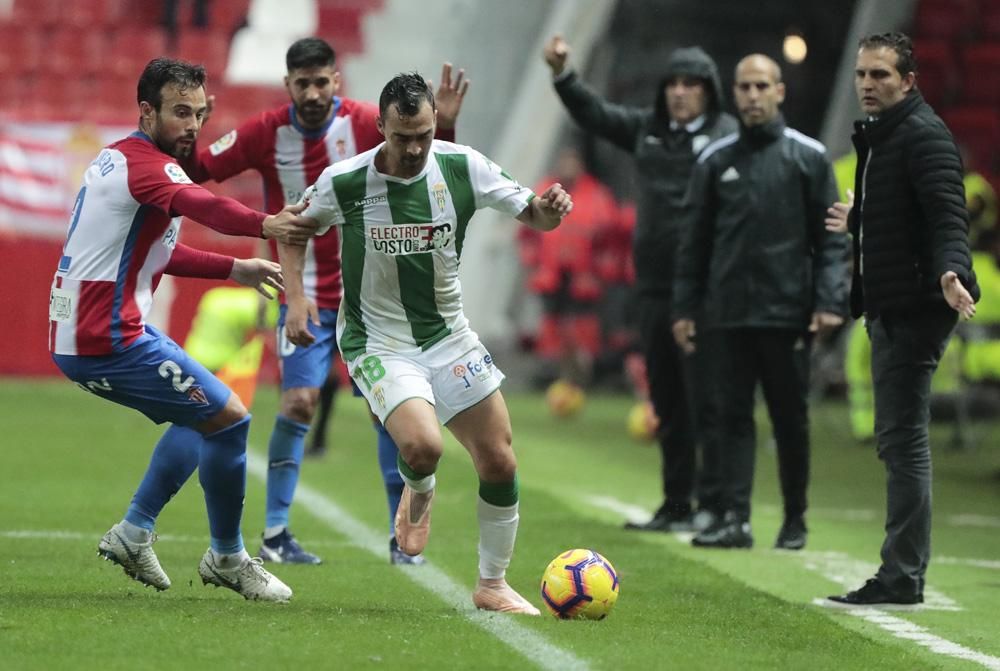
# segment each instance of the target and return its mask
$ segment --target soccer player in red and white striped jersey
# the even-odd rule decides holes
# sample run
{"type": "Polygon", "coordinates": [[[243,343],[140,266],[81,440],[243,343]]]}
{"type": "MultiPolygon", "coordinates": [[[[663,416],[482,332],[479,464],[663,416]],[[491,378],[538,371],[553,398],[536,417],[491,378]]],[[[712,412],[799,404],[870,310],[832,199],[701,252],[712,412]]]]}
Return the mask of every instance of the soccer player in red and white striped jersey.
{"type": "MultiPolygon", "coordinates": [[[[383,140],[377,128],[378,106],[338,96],[341,74],[335,69],[335,52],[329,44],[318,38],[302,38],[291,45],[286,54],[287,75],[285,81],[291,102],[250,118],[192,157],[185,168],[194,181],[221,181],[249,169],[262,175],[267,212],[274,212],[298,202],[305,189],[316,181],[327,166],[378,146],[383,140]]],[[[321,323],[309,325],[316,342],[308,347],[297,347],[283,336],[286,306],[282,304],[278,327],[279,352],[282,366],[282,405],[270,439],[265,528],[260,556],[268,561],[315,564],[321,559],[302,549],[288,530],[289,513],[304,452],[304,439],[316,410],[321,390],[336,352],[336,318],[342,295],[339,239],[334,231],[307,243],[303,281],[306,297],[316,305],[321,323]]],[[[454,128],[468,84],[461,69],[453,81],[451,64],[445,63],[437,94],[439,139],[454,140],[454,128]]],[[[404,485],[396,467],[397,447],[382,426],[376,422],[379,461],[388,497],[390,530],[404,485]]],[[[398,551],[394,538],[390,538],[390,559],[395,563],[420,563],[423,558],[413,558],[398,551]]],[[[277,258],[277,250],[272,246],[272,258],[277,258]]]]}

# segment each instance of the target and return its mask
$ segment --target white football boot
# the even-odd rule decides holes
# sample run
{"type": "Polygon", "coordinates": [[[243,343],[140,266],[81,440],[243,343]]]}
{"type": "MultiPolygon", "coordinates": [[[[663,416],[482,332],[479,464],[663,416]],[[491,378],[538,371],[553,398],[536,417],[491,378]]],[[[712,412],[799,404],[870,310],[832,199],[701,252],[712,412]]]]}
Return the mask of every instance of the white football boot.
{"type": "Polygon", "coordinates": [[[126,574],[140,582],[161,591],[168,589],[172,583],[161,567],[152,546],[157,539],[156,535],[151,532],[148,541],[138,543],[130,541],[121,527],[121,523],[117,523],[105,534],[99,543],[98,555],[121,566],[126,574]]]}
{"type": "Polygon", "coordinates": [[[238,566],[224,567],[217,562],[210,548],[202,558],[198,571],[203,583],[228,588],[240,594],[249,600],[255,600],[279,602],[287,602],[292,596],[292,590],[279,579],[263,568],[263,561],[258,557],[245,557],[238,566]]]}

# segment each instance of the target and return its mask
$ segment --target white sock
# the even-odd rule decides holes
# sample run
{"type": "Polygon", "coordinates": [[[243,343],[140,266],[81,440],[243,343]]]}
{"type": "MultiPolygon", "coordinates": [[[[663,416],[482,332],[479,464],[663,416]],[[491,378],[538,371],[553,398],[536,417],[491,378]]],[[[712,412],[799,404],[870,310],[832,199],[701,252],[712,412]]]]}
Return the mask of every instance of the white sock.
{"type": "Polygon", "coordinates": [[[518,505],[502,507],[490,504],[481,499],[478,500],[477,515],[480,529],[479,552],[479,570],[480,578],[489,579],[503,578],[512,556],[519,522],[518,505]]]}
{"type": "Polygon", "coordinates": [[[401,472],[400,473],[401,477],[406,485],[410,487],[414,492],[421,493],[425,493],[429,492],[435,488],[436,482],[435,475],[431,474],[423,478],[416,480],[411,479],[401,472]]]}
{"type": "Polygon", "coordinates": [[[126,520],[122,520],[119,525],[128,541],[135,543],[145,543],[149,541],[152,533],[151,531],[135,525],[126,520]]]}
{"type": "Polygon", "coordinates": [[[249,560],[249,555],[245,548],[238,553],[234,554],[220,554],[213,549],[211,550],[214,562],[219,568],[235,568],[241,566],[244,561],[249,560]]]}
{"type": "Polygon", "coordinates": [[[280,526],[266,527],[263,534],[264,539],[268,540],[278,535],[286,529],[286,525],[278,525],[280,526]]]}

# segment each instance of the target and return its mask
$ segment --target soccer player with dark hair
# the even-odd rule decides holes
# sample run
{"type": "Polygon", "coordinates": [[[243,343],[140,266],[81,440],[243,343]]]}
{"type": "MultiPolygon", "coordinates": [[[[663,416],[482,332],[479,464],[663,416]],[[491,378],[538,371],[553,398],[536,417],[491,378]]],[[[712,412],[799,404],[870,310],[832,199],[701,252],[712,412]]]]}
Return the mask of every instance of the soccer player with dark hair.
{"type": "MultiPolygon", "coordinates": [[[[196,183],[210,179],[222,181],[246,170],[256,170],[263,178],[267,212],[274,212],[299,200],[306,187],[314,182],[327,166],[377,146],[381,139],[376,126],[377,108],[371,104],[338,96],[341,75],[335,68],[334,48],[319,38],[298,39],[287,51],[285,84],[292,102],[250,118],[197,154],[186,167],[196,183]]],[[[336,232],[310,241],[306,248],[305,295],[317,308],[319,319],[310,326],[316,342],[308,347],[298,346],[283,336],[287,306],[282,305],[278,328],[282,375],[281,407],[269,441],[266,516],[260,556],[267,561],[310,564],[320,564],[320,558],[302,548],[289,530],[289,514],[304,453],[304,441],[336,351],[335,330],[342,293],[339,241],[336,232]]],[[[438,95],[442,121],[441,137],[451,138],[468,84],[461,69],[453,82],[450,63],[444,65],[438,95]]],[[[390,526],[403,488],[395,464],[398,451],[387,431],[374,421],[378,437],[378,457],[389,504],[390,526]]],[[[394,563],[419,563],[423,560],[399,553],[395,538],[389,538],[390,560],[394,563]]]]}
{"type": "MultiPolygon", "coordinates": [[[[512,556],[519,517],[518,486],[509,415],[499,388],[504,377],[464,316],[458,272],[466,231],[476,210],[490,206],[540,230],[553,230],[573,206],[569,195],[556,183],[537,197],[477,151],[460,145],[434,139],[437,113],[433,94],[420,74],[410,73],[396,76],[382,90],[378,128],[386,140],[377,147],[327,168],[303,197],[308,206],[304,214],[319,220],[322,232],[337,228],[342,244],[344,299],[337,323],[337,342],[349,369],[370,406],[399,446],[398,467],[405,484],[394,528],[400,549],[409,555],[421,554],[428,540],[436,469],[443,450],[440,424],[444,424],[471,455],[479,478],[479,582],[472,599],[478,608],[536,615],[539,611],[509,586],[504,577],[512,556]]],[[[280,259],[286,272],[287,337],[304,346],[315,340],[308,323],[318,318],[315,306],[306,299],[302,272],[306,262],[302,248],[279,244],[280,259]]]]}
{"type": "Polygon", "coordinates": [[[178,242],[182,215],[226,234],[279,239],[286,243],[304,245],[316,224],[297,216],[302,207],[288,207],[273,216],[255,212],[228,198],[217,197],[193,183],[176,161],[191,152],[207,109],[204,68],[171,59],[155,59],[147,65],[138,83],[139,130],[103,149],[85,172],[50,295],[50,350],[59,369],[84,389],[113,402],[138,410],[157,423],[172,423],[155,448],[146,473],[123,520],[112,526],[99,543],[99,554],[121,565],[129,576],[162,591],[171,585],[152,548],[154,523],[162,509],[196,467],[205,497],[212,543],[197,569],[204,583],[230,588],[249,599],[287,601],[293,592],[246,553],[240,529],[246,478],[246,447],[250,416],[239,397],[168,337],[144,322],[162,274],[232,280],[268,294],[265,287],[282,288],[278,264],[261,259],[239,260],[186,247],[178,242]]]}

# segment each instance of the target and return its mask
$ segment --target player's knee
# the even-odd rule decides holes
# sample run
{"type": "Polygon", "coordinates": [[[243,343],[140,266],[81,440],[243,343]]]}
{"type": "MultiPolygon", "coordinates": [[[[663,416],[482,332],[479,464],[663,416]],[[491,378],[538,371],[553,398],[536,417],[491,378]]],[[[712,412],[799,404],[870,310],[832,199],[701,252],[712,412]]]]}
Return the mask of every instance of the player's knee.
{"type": "Polygon", "coordinates": [[[517,469],[517,462],[509,443],[505,444],[496,444],[489,446],[485,446],[479,452],[479,477],[494,482],[505,482],[513,480],[517,469]]]}
{"type": "Polygon", "coordinates": [[[282,394],[282,415],[293,421],[305,424],[310,423],[315,413],[318,400],[318,388],[299,387],[285,390],[282,394]]]}
{"type": "Polygon", "coordinates": [[[419,473],[429,473],[434,471],[443,453],[443,446],[440,439],[434,437],[414,434],[396,441],[401,455],[406,463],[415,471],[419,473]]]}

